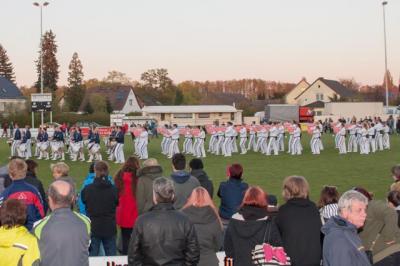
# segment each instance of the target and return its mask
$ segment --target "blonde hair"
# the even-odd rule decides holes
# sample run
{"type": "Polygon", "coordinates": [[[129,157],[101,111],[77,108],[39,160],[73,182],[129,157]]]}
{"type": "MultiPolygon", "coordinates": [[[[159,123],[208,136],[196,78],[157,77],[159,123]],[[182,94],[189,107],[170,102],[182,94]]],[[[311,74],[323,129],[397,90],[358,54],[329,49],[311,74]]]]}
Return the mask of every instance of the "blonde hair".
{"type": "Polygon", "coordinates": [[[302,198],[307,199],[309,196],[309,185],[306,179],[302,176],[289,176],[284,179],[283,184],[283,188],[282,195],[286,201],[287,200],[294,198],[302,198]]]}
{"type": "Polygon", "coordinates": [[[65,163],[61,162],[59,162],[55,164],[51,164],[50,168],[53,173],[55,172],[61,176],[59,177],[64,177],[69,175],[69,170],[70,170],[69,166],[65,163]]]}
{"type": "Polygon", "coordinates": [[[400,193],[400,182],[397,182],[393,183],[390,187],[390,191],[399,191],[400,193]]]}
{"type": "Polygon", "coordinates": [[[26,178],[27,169],[27,165],[25,161],[21,159],[17,158],[12,160],[11,160],[8,165],[8,169],[10,177],[14,180],[26,178]]]}
{"type": "Polygon", "coordinates": [[[217,209],[214,204],[208,192],[205,188],[201,187],[196,187],[192,192],[186,203],[182,208],[182,210],[191,206],[198,207],[196,208],[204,207],[208,206],[212,208],[222,228],[222,223],[220,217],[219,217],[217,209]]]}
{"type": "Polygon", "coordinates": [[[143,163],[143,167],[156,166],[160,165],[159,164],[157,160],[157,159],[154,158],[150,158],[146,160],[143,163]]]}

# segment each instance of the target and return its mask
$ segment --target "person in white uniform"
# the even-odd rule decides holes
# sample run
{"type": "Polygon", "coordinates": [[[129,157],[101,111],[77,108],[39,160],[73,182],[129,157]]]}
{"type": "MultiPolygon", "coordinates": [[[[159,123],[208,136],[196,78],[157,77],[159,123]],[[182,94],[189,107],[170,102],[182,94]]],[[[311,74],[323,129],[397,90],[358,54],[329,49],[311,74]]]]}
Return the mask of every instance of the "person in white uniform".
{"type": "Polygon", "coordinates": [[[249,129],[249,140],[247,150],[251,150],[252,148],[256,153],[256,128],[255,121],[253,121],[249,129]]]}
{"type": "Polygon", "coordinates": [[[357,127],[356,122],[353,120],[348,128],[349,135],[348,146],[347,152],[357,152],[357,135],[356,137],[357,127]]]}
{"type": "Polygon", "coordinates": [[[345,154],[347,153],[346,146],[346,131],[345,124],[346,123],[342,122],[341,127],[338,133],[339,135],[338,142],[339,154],[345,154]]]}
{"type": "Polygon", "coordinates": [[[216,155],[224,155],[224,149],[223,147],[225,139],[225,133],[224,124],[219,128],[217,132],[218,140],[216,143],[215,152],[216,155]]]}
{"type": "Polygon", "coordinates": [[[376,153],[376,131],[375,124],[373,123],[371,123],[369,128],[368,131],[368,137],[370,148],[370,152],[376,153]]]}
{"type": "Polygon", "coordinates": [[[210,134],[211,135],[208,147],[208,152],[213,153],[215,153],[215,147],[216,143],[218,140],[217,132],[216,128],[216,124],[214,122],[213,125],[209,128],[210,134]]]}
{"type": "Polygon", "coordinates": [[[294,124],[293,136],[291,152],[292,155],[300,155],[302,154],[301,137],[301,130],[299,125],[298,124],[294,124]]]}
{"type": "Polygon", "coordinates": [[[144,126],[138,138],[139,139],[138,143],[139,159],[145,160],[148,159],[148,130],[146,126],[144,126]]]}
{"type": "Polygon", "coordinates": [[[382,122],[380,118],[378,118],[375,126],[376,138],[376,147],[381,151],[383,151],[384,147],[383,146],[383,126],[382,122]]]}
{"type": "Polygon", "coordinates": [[[271,155],[273,153],[274,155],[278,155],[279,150],[278,149],[278,144],[277,140],[279,132],[277,127],[277,123],[275,122],[273,122],[271,127],[269,131],[269,140],[267,148],[267,155],[271,155]]]}
{"type": "Polygon", "coordinates": [[[312,130],[312,136],[310,141],[310,145],[312,154],[317,155],[321,154],[320,153],[320,146],[319,142],[321,141],[321,131],[318,122],[316,122],[313,127],[312,130]]]}
{"type": "Polygon", "coordinates": [[[199,132],[197,136],[195,136],[197,139],[196,144],[194,147],[195,152],[194,153],[196,157],[206,158],[206,154],[204,146],[206,135],[205,128],[200,126],[198,126],[198,128],[199,132]]]}
{"type": "Polygon", "coordinates": [[[383,145],[384,149],[390,150],[390,137],[389,132],[390,134],[390,128],[387,122],[386,121],[383,125],[383,145]]]}
{"type": "Polygon", "coordinates": [[[229,121],[227,127],[225,130],[225,138],[223,147],[224,156],[226,157],[230,157],[232,154],[232,142],[234,134],[235,129],[233,128],[233,124],[230,122],[229,121]]]}
{"type": "Polygon", "coordinates": [[[285,129],[282,122],[277,125],[278,129],[278,135],[277,144],[280,152],[284,152],[285,150],[284,141],[285,129]]]}
{"type": "Polygon", "coordinates": [[[169,134],[171,137],[171,141],[169,145],[169,149],[168,158],[172,158],[174,154],[179,153],[178,140],[179,142],[179,130],[177,124],[174,124],[172,127],[172,129],[169,134]]]}
{"type": "MultiPolygon", "coordinates": [[[[241,154],[246,154],[247,152],[246,146],[247,138],[247,131],[245,123],[241,128],[239,132],[240,140],[240,144],[241,154]]],[[[254,135],[253,133],[253,137],[254,139],[254,135]]]]}
{"type": "Polygon", "coordinates": [[[187,125],[185,129],[184,141],[182,149],[182,153],[187,154],[193,154],[193,141],[192,129],[190,125],[187,125]]]}

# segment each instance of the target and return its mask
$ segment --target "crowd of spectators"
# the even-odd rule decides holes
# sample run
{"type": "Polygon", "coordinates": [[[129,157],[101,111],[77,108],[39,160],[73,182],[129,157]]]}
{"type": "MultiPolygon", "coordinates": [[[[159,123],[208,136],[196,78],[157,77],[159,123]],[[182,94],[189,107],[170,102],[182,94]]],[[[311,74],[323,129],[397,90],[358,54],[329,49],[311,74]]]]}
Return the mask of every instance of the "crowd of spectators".
{"type": "Polygon", "coordinates": [[[282,191],[284,203],[279,206],[276,195],[271,195],[260,187],[247,184],[244,180],[244,168],[238,163],[227,166],[227,180],[220,183],[216,194],[220,199],[219,208],[213,204],[214,185],[200,159],[193,159],[187,164],[184,154],[175,154],[171,161],[170,177],[155,159],[148,159],[141,165],[137,157],[130,157],[114,176],[110,176],[108,163],[101,161],[92,163],[81,187],[77,192],[74,178],[69,175],[69,166],[62,162],[50,166],[54,180],[46,192],[37,174],[38,165],[35,161],[12,158],[8,164],[7,171],[1,173],[0,210],[0,265],[89,265],[89,256],[102,256],[127,255],[128,265],[218,265],[217,252],[225,251],[226,261],[241,266],[254,265],[254,254],[256,246],[263,245],[266,259],[276,259],[283,265],[290,260],[291,265],[301,266],[400,265],[400,165],[393,166],[392,173],[394,180],[386,199],[378,200],[363,187],[355,187],[341,194],[335,186],[323,186],[317,204],[310,200],[310,185],[303,176],[288,176],[283,180],[282,191]]]}

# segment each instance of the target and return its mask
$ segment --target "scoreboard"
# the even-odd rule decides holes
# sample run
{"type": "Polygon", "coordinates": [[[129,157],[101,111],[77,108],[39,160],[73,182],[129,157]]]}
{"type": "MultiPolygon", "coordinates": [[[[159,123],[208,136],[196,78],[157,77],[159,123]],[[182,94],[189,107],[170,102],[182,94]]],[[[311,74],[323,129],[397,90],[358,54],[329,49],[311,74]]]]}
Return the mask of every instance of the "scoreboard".
{"type": "Polygon", "coordinates": [[[52,105],[51,106],[52,101],[52,97],[51,93],[42,93],[44,94],[38,93],[34,93],[36,94],[31,94],[31,108],[32,112],[51,111],[52,105]]]}

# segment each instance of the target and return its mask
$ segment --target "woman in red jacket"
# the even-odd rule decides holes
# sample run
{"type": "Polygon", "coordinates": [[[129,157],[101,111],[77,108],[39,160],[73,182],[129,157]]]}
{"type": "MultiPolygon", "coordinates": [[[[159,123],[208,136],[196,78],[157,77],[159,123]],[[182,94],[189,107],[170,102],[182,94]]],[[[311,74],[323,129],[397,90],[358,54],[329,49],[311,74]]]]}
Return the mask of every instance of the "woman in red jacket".
{"type": "Polygon", "coordinates": [[[138,179],[136,173],[139,168],[139,160],[135,157],[129,157],[121,169],[117,173],[114,178],[116,186],[118,190],[119,202],[116,212],[116,224],[120,227],[121,231],[122,241],[122,255],[127,255],[127,253],[130,237],[136,220],[138,215],[136,199],[136,187],[138,179]]]}

